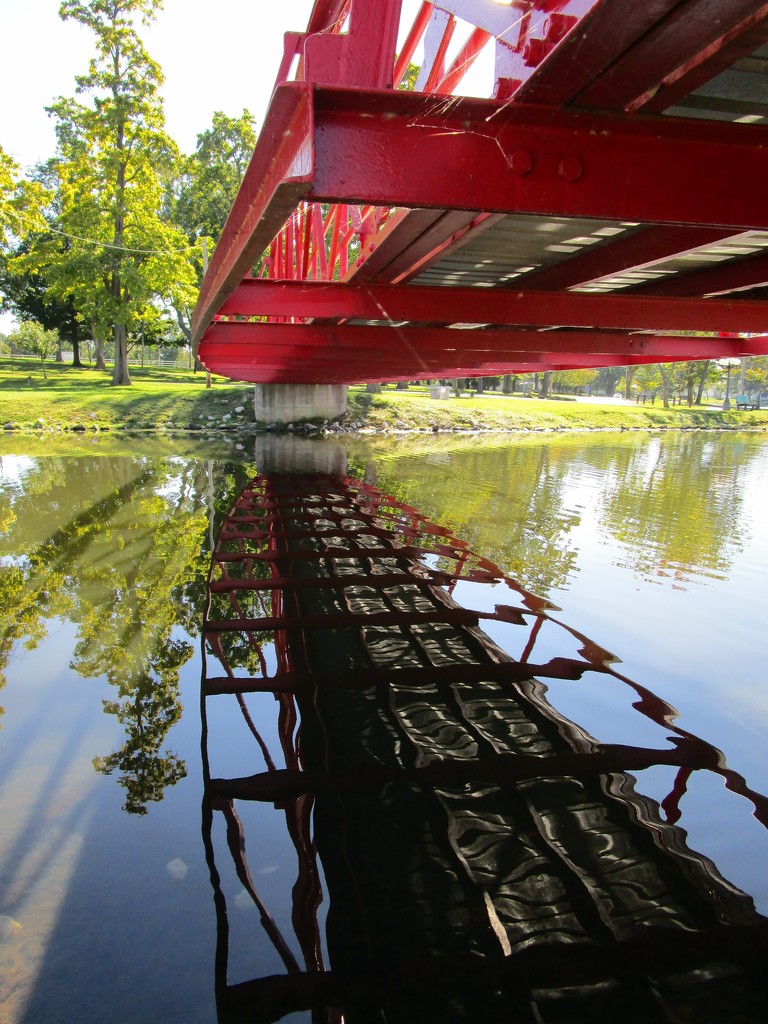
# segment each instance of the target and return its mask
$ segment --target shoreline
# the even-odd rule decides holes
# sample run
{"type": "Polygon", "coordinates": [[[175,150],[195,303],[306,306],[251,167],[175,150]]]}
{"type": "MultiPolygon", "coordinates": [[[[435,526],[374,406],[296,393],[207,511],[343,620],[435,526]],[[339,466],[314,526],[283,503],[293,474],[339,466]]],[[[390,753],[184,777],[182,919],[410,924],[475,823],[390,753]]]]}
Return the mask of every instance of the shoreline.
{"type": "Polygon", "coordinates": [[[268,434],[292,434],[298,436],[352,436],[505,435],[649,432],[675,430],[768,431],[768,410],[723,410],[715,406],[675,406],[664,410],[661,402],[640,404],[616,398],[556,396],[546,399],[488,392],[434,400],[423,385],[400,390],[387,386],[375,394],[358,385],[348,386],[348,413],[339,421],[321,420],[281,424],[260,422],[254,418],[253,385],[215,379],[212,388],[206,388],[204,375],[155,368],[133,369],[134,383],[131,387],[111,387],[103,372],[49,365],[46,378],[30,363],[10,369],[8,359],[0,359],[0,426],[5,437],[76,438],[108,435],[232,439],[268,434]]]}

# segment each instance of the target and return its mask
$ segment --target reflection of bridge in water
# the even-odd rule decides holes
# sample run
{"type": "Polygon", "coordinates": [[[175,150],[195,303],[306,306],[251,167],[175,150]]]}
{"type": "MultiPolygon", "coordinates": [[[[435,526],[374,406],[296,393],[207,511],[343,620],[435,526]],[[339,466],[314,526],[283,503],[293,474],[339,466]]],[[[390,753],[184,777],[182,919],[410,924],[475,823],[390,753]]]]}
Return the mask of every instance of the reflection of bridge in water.
{"type": "MultiPolygon", "coordinates": [[[[205,794],[204,830],[218,914],[217,1001],[220,1021],[276,1021],[300,1010],[311,1010],[315,1021],[665,1021],[763,1021],[768,1007],[764,970],[766,923],[749,898],[724,879],[710,859],[687,848],[678,804],[693,771],[715,771],[729,789],[749,799],[756,817],[768,826],[768,800],[751,791],[712,746],[674,726],[675,709],[613,670],[609,653],[550,618],[553,608],[417,512],[359,481],[340,476],[266,474],[248,484],[221,528],[212,563],[203,686],[205,794]],[[546,699],[546,679],[576,679],[598,672],[613,686],[631,688],[637,713],[666,732],[659,748],[603,744],[560,715],[546,699]],[[299,859],[292,897],[293,940],[286,939],[259,896],[248,866],[238,800],[269,802],[281,810],[299,859]],[[214,817],[222,814],[238,880],[261,910],[263,924],[285,971],[230,985],[227,905],[214,857],[214,817]],[[255,740],[256,774],[217,778],[215,768],[227,752],[208,736],[208,709],[227,694],[234,696],[255,740]],[[674,784],[661,805],[637,792],[630,772],[657,765],[673,766],[674,784]],[[255,694],[275,694],[282,761],[278,760],[248,704],[255,694]],[[316,914],[322,897],[316,850],[327,881],[327,964],[316,914]],[[536,660],[550,633],[561,634],[563,656],[536,660]],[[505,650],[487,634],[504,630],[505,650]]],[[[249,834],[251,856],[259,837],[249,834]]]]}

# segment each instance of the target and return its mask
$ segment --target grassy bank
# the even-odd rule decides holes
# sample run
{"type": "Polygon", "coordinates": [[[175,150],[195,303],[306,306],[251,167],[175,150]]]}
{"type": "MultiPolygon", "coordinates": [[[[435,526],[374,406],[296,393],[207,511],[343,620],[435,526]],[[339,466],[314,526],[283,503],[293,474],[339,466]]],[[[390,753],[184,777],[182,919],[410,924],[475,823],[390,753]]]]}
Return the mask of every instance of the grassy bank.
{"type": "Polygon", "coordinates": [[[252,385],[230,383],[216,377],[212,388],[206,388],[206,374],[181,370],[131,367],[132,386],[111,387],[109,372],[73,368],[59,364],[46,365],[46,378],[38,361],[2,358],[0,362],[0,426],[12,425],[15,431],[84,431],[203,430],[222,430],[233,422],[253,422],[252,385]]]}
{"type": "MultiPolygon", "coordinates": [[[[132,387],[111,387],[109,373],[54,364],[47,366],[45,378],[38,360],[0,357],[0,425],[8,433],[61,433],[85,436],[103,432],[196,432],[213,437],[257,430],[265,425],[254,423],[252,385],[215,378],[212,388],[206,388],[206,374],[147,367],[131,369],[132,387]]],[[[426,386],[400,391],[388,387],[373,396],[361,386],[349,388],[349,425],[352,429],[380,433],[410,431],[496,431],[672,429],[768,429],[768,411],[724,413],[718,406],[664,409],[660,401],[653,405],[536,399],[490,393],[478,397],[467,394],[445,400],[430,399],[426,386]]]]}
{"type": "Polygon", "coordinates": [[[445,400],[430,399],[427,389],[413,389],[406,392],[386,389],[377,395],[368,395],[363,388],[351,388],[349,394],[350,416],[368,429],[378,432],[406,430],[474,430],[497,431],[671,429],[768,429],[768,411],[723,411],[719,406],[677,407],[664,409],[660,399],[653,405],[624,402],[549,400],[487,393],[478,397],[465,393],[462,397],[445,400]]]}

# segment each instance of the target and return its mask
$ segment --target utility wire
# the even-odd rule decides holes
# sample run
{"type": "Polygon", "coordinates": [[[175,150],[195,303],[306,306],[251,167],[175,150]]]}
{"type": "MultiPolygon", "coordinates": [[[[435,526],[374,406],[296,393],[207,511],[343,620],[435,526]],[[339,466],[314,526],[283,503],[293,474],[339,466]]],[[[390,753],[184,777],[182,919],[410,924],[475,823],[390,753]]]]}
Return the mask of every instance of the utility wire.
{"type": "MultiPolygon", "coordinates": [[[[134,253],[138,254],[159,255],[174,253],[188,252],[197,248],[197,244],[191,244],[178,249],[144,249],[128,247],[86,238],[47,225],[42,231],[46,231],[76,241],[101,248],[134,253]]],[[[34,223],[28,218],[18,212],[16,216],[30,224],[34,223]]]]}

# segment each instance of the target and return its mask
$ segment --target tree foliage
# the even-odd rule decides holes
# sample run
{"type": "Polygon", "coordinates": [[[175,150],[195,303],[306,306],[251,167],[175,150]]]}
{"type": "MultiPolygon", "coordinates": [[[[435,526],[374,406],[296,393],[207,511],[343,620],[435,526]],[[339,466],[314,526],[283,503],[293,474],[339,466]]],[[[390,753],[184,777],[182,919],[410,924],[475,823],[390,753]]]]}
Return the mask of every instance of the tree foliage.
{"type": "Polygon", "coordinates": [[[23,492],[0,491],[0,673],[19,640],[31,649],[45,637],[47,620],[61,616],[76,625],[77,636],[70,668],[85,678],[105,677],[115,693],[102,707],[124,727],[125,736],[118,748],[93,760],[98,772],[115,775],[126,792],[125,810],[144,815],[147,802],[161,800],[165,788],[185,776],[184,762],[164,745],[168,731],[180,718],[179,671],[194,653],[190,641],[172,635],[183,614],[185,627],[192,636],[199,632],[199,595],[205,591],[205,537],[207,524],[203,493],[204,479],[195,463],[182,472],[171,462],[106,458],[86,459],[37,459],[24,475],[23,492]],[[191,587],[195,596],[194,610],[184,610],[191,587]]]}
{"type": "Polygon", "coordinates": [[[167,198],[179,158],[177,147],[164,130],[164,116],[159,90],[163,80],[161,69],[146,51],[133,25],[137,17],[148,23],[162,6],[160,0],[70,0],[61,4],[60,15],[65,20],[73,19],[95,34],[95,52],[86,74],[76,77],[78,95],[89,97],[89,103],[62,97],[49,109],[56,119],[58,153],[50,168],[55,181],[57,233],[40,239],[18,269],[42,272],[57,298],[71,297],[81,319],[90,325],[96,337],[112,336],[115,346],[114,384],[130,383],[127,362],[129,335],[155,302],[191,294],[195,276],[187,257],[187,239],[167,221],[167,198]]]}
{"type": "MultiPolygon", "coordinates": [[[[203,252],[205,248],[210,254],[220,235],[250,160],[256,141],[253,115],[245,108],[239,117],[231,118],[219,110],[214,113],[211,127],[198,135],[195,152],[184,160],[175,191],[173,210],[174,221],[185,234],[190,244],[196,245],[194,262],[197,285],[202,281],[204,270],[203,252]]],[[[178,325],[191,345],[191,305],[176,304],[175,308],[178,325]]]]}
{"type": "Polygon", "coordinates": [[[45,201],[45,190],[38,182],[25,180],[21,176],[20,168],[0,146],[0,251],[5,249],[28,232],[42,226],[41,208],[45,201]]]}
{"type": "Polygon", "coordinates": [[[48,379],[45,364],[46,359],[50,359],[56,352],[60,344],[58,333],[54,330],[47,330],[40,324],[34,321],[23,321],[19,326],[9,337],[10,344],[18,351],[33,354],[40,357],[44,378],[48,379]]]}

